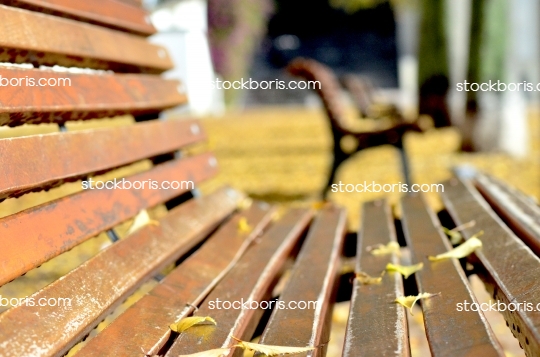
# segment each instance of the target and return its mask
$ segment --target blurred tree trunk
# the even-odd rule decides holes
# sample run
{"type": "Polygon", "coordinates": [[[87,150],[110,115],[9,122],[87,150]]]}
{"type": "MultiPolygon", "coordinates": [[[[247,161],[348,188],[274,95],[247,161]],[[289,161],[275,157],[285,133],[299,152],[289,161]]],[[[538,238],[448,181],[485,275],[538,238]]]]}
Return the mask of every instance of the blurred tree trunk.
{"type": "Polygon", "coordinates": [[[446,98],[449,85],[446,32],[445,19],[445,0],[422,0],[421,5],[421,19],[419,53],[418,55],[419,61],[419,113],[430,115],[433,119],[436,127],[450,126],[450,118],[446,98]]]}
{"type": "MultiPolygon", "coordinates": [[[[467,76],[467,82],[472,83],[481,83],[481,54],[484,25],[484,12],[485,0],[472,0],[470,37],[469,48],[469,56],[467,76]]],[[[478,120],[478,91],[468,91],[466,94],[466,109],[465,120],[462,132],[462,144],[461,149],[468,152],[475,151],[475,147],[473,137],[475,131],[475,127],[478,120]]]]}
{"type": "MultiPolygon", "coordinates": [[[[235,81],[247,76],[255,53],[262,39],[266,32],[268,19],[273,10],[273,0],[208,0],[208,34],[211,50],[212,59],[216,72],[226,81],[235,81]]],[[[225,91],[225,100],[227,104],[235,104],[241,90],[230,89],[225,91]]]]}

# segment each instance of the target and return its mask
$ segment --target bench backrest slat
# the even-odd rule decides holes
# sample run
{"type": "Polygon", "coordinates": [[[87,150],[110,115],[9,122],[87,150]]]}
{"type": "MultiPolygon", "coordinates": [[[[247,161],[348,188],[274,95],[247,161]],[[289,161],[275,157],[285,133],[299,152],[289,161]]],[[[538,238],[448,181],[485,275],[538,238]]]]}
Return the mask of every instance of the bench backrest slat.
{"type": "Polygon", "coordinates": [[[204,139],[204,135],[199,125],[194,121],[156,121],[141,123],[130,126],[62,133],[57,133],[0,140],[0,200],[10,197],[16,197],[28,192],[53,187],[64,182],[73,181],[91,174],[100,173],[143,159],[174,151],[204,139]]]}
{"type": "Polygon", "coordinates": [[[149,43],[145,38],[71,20],[17,8],[0,5],[0,62],[21,63],[30,63],[49,66],[57,65],[67,67],[74,67],[112,70],[118,72],[160,73],[172,68],[173,64],[166,50],[160,46],[149,43]]]}
{"type": "Polygon", "coordinates": [[[2,93],[0,112],[0,125],[18,126],[24,124],[53,123],[64,123],[68,121],[109,117],[126,114],[139,115],[145,115],[159,112],[187,102],[186,94],[179,91],[177,81],[163,79],[158,76],[131,74],[78,74],[45,70],[13,68],[5,68],[0,66],[0,86],[2,93]],[[44,83],[56,84],[52,86],[38,86],[44,83]],[[15,86],[7,85],[11,81],[15,86]],[[37,85],[26,85],[33,83],[37,85]]]}
{"type": "MultiPolygon", "coordinates": [[[[134,216],[141,210],[149,208],[173,198],[191,189],[187,184],[177,189],[150,189],[148,184],[144,189],[123,189],[109,190],[89,189],[0,219],[0,244],[3,248],[0,252],[0,264],[2,271],[0,278],[0,286],[6,283],[90,238],[125,221],[134,216]]],[[[213,176],[216,172],[216,166],[212,165],[215,159],[210,153],[199,156],[167,162],[148,171],[125,178],[126,182],[135,183],[140,186],[142,182],[154,181],[155,183],[190,180],[196,184],[213,176]]]]}
{"type": "Polygon", "coordinates": [[[114,0],[86,0],[82,1],[78,0],[8,0],[5,4],[10,6],[22,8],[34,11],[89,23],[144,36],[148,36],[154,34],[156,30],[143,9],[136,5],[114,0]]]}
{"type": "Polygon", "coordinates": [[[226,188],[197,200],[192,200],[172,210],[169,215],[159,220],[159,226],[147,225],[125,239],[114,244],[60,279],[32,296],[37,301],[42,298],[73,298],[72,306],[20,306],[12,308],[0,315],[0,341],[9,341],[0,345],[0,353],[3,357],[42,356],[61,355],[68,351],[76,342],[87,334],[109,313],[116,307],[147,279],[188,252],[203,239],[236,209],[242,195],[230,189],[226,188]],[[34,343],[28,341],[39,341],[39,347],[34,343]]]}

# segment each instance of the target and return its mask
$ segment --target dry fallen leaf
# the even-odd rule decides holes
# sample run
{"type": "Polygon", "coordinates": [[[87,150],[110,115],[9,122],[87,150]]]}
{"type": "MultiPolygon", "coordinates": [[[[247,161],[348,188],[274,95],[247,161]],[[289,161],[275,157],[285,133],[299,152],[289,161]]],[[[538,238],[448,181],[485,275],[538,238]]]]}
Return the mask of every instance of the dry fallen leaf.
{"type": "Polygon", "coordinates": [[[246,217],[241,217],[238,222],[238,230],[242,233],[247,233],[251,232],[252,228],[249,224],[246,217]]]}
{"type": "Polygon", "coordinates": [[[262,353],[269,357],[281,355],[296,354],[313,350],[318,347],[291,347],[283,346],[265,345],[243,341],[233,336],[230,336],[234,339],[239,342],[236,346],[244,349],[262,353]]]}
{"type": "Polygon", "coordinates": [[[408,266],[400,265],[398,264],[388,263],[386,267],[386,271],[391,272],[397,272],[404,276],[406,280],[410,276],[418,271],[420,271],[423,267],[423,263],[419,263],[414,265],[408,266]]]}
{"type": "Polygon", "coordinates": [[[465,257],[469,255],[477,249],[482,247],[482,241],[476,238],[484,233],[481,231],[457,247],[451,250],[441,254],[434,256],[430,256],[427,258],[431,261],[438,261],[453,258],[459,259],[465,257]]]}
{"type": "Polygon", "coordinates": [[[181,333],[195,325],[206,324],[210,324],[217,325],[215,320],[208,316],[193,316],[191,317],[184,318],[174,323],[169,326],[171,330],[176,332],[181,333]]]}
{"type": "Polygon", "coordinates": [[[392,241],[385,245],[380,244],[376,246],[372,247],[367,247],[366,250],[375,256],[381,256],[388,255],[394,253],[399,256],[400,256],[400,247],[398,243],[392,241]]]}
{"type": "Polygon", "coordinates": [[[361,284],[366,285],[371,285],[380,284],[382,280],[382,276],[384,275],[384,270],[380,277],[372,277],[366,273],[364,272],[359,272],[355,273],[355,279],[357,279],[361,284]]]}
{"type": "Polygon", "coordinates": [[[131,226],[127,232],[127,236],[147,225],[152,225],[159,226],[159,222],[150,218],[146,210],[141,210],[134,219],[134,221],[131,226]]]}
{"type": "Polygon", "coordinates": [[[408,308],[412,316],[412,310],[414,306],[418,300],[432,297],[441,294],[439,293],[434,294],[426,293],[422,293],[415,296],[404,296],[397,298],[394,302],[398,303],[407,308],[408,308]]]}
{"type": "Polygon", "coordinates": [[[192,354],[186,355],[180,355],[177,357],[221,357],[227,355],[230,351],[231,348],[217,348],[219,349],[214,349],[200,352],[192,354]]]}
{"type": "Polygon", "coordinates": [[[456,245],[462,242],[464,239],[462,235],[459,231],[463,230],[464,229],[474,227],[476,223],[473,219],[472,221],[469,222],[456,227],[452,229],[449,229],[445,227],[442,227],[443,230],[445,234],[449,236],[452,245],[456,245]]]}

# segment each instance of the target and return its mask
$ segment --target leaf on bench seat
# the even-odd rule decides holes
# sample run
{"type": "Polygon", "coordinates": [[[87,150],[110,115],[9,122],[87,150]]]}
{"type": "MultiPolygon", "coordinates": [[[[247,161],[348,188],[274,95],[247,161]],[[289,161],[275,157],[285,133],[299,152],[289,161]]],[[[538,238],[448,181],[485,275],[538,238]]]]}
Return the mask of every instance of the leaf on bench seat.
{"type": "Polygon", "coordinates": [[[217,348],[219,349],[215,349],[209,350],[187,355],[180,355],[177,357],[220,357],[225,356],[229,354],[231,348],[217,348]]]}
{"type": "Polygon", "coordinates": [[[395,272],[399,273],[404,276],[405,280],[406,279],[411,275],[419,271],[423,268],[423,263],[413,264],[415,265],[406,266],[398,264],[388,263],[386,267],[386,271],[391,272],[395,272]]]}
{"type": "Polygon", "coordinates": [[[375,256],[381,256],[388,255],[394,253],[399,256],[400,256],[400,247],[398,243],[393,241],[385,245],[381,244],[374,246],[367,247],[366,250],[375,256]]]}
{"type": "Polygon", "coordinates": [[[464,241],[462,234],[458,231],[468,228],[474,227],[476,223],[473,219],[472,221],[469,222],[456,227],[452,229],[449,229],[445,227],[442,227],[442,228],[444,232],[450,239],[452,245],[456,245],[464,241]]]}
{"type": "Polygon", "coordinates": [[[355,273],[355,279],[356,279],[363,285],[373,285],[380,284],[382,280],[382,278],[385,272],[383,271],[381,275],[378,277],[372,277],[366,273],[364,272],[359,272],[355,273]]]}
{"type": "Polygon", "coordinates": [[[431,261],[439,261],[452,258],[456,258],[459,259],[467,256],[474,252],[477,249],[482,247],[482,241],[476,237],[483,235],[483,231],[480,231],[472,237],[462,244],[455,248],[451,250],[441,254],[434,256],[430,256],[427,258],[431,261]]]}
{"type": "Polygon", "coordinates": [[[423,299],[429,298],[441,294],[439,293],[433,294],[424,292],[419,294],[415,296],[404,296],[397,298],[394,302],[398,303],[407,308],[408,308],[412,316],[412,310],[414,306],[418,300],[423,299]]]}
{"type": "Polygon", "coordinates": [[[184,318],[174,323],[169,326],[172,331],[179,333],[181,333],[192,327],[196,325],[206,324],[210,324],[217,325],[216,321],[212,318],[208,316],[193,316],[191,317],[184,318]]]}
{"type": "Polygon", "coordinates": [[[252,228],[248,222],[246,217],[241,217],[238,222],[238,229],[240,233],[247,233],[251,232],[252,228]]]}
{"type": "Polygon", "coordinates": [[[150,218],[146,210],[141,210],[137,215],[135,218],[133,223],[129,229],[127,233],[127,235],[129,235],[147,225],[152,225],[159,226],[159,222],[150,218]]]}
{"type": "Polygon", "coordinates": [[[265,345],[243,341],[233,336],[230,336],[234,339],[239,343],[235,346],[242,348],[246,350],[262,353],[269,357],[282,355],[295,354],[311,351],[316,349],[318,347],[310,347],[312,346],[304,347],[289,347],[285,346],[265,345]]]}

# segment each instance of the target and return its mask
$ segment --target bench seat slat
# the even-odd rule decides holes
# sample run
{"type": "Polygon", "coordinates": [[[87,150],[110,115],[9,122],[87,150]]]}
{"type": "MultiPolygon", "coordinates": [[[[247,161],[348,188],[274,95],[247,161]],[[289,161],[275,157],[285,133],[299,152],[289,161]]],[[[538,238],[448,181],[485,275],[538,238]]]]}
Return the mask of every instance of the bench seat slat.
{"type": "MultiPolygon", "coordinates": [[[[332,308],[337,275],[344,240],[346,224],[346,212],[339,208],[330,206],[324,208],[319,214],[311,227],[298,257],[287,284],[280,297],[279,302],[286,308],[280,309],[275,309],[258,343],[272,345],[304,347],[325,344],[329,338],[332,308]],[[309,306],[303,309],[286,309],[291,302],[300,303],[298,302],[310,303],[315,301],[317,306],[309,306]]],[[[326,345],[312,352],[309,356],[325,356],[326,345]]],[[[299,357],[307,354],[298,354],[299,357]]]]}
{"type": "MultiPolygon", "coordinates": [[[[150,189],[148,186],[144,189],[86,190],[21,212],[4,218],[0,220],[0,278],[0,286],[6,283],[90,238],[134,216],[141,210],[151,207],[175,197],[188,190],[187,186],[177,189],[150,189]]],[[[218,170],[210,164],[216,159],[210,154],[205,154],[200,156],[167,162],[148,171],[127,177],[126,181],[131,182],[153,180],[158,182],[191,180],[196,183],[212,177],[218,170]]]]}
{"type": "MultiPolygon", "coordinates": [[[[218,322],[216,327],[201,326],[193,327],[181,334],[166,354],[167,357],[175,357],[179,355],[190,354],[224,346],[233,346],[235,342],[230,335],[243,339],[250,339],[262,314],[263,309],[212,309],[209,303],[218,299],[230,301],[260,301],[269,295],[272,285],[292,250],[307,227],[312,217],[312,212],[304,209],[292,209],[270,227],[257,244],[252,246],[241,259],[238,263],[207,298],[195,315],[202,316],[211,316],[218,322]],[[200,339],[201,332],[209,337],[200,339]]],[[[229,355],[233,355],[234,349],[229,355]]]]}
{"type": "Polygon", "coordinates": [[[539,257],[540,255],[540,207],[534,203],[520,192],[511,188],[502,182],[486,174],[479,173],[475,177],[475,182],[478,189],[491,206],[520,237],[539,257]]]}
{"type": "MultiPolygon", "coordinates": [[[[397,297],[403,296],[404,292],[402,277],[397,274],[385,274],[380,284],[368,285],[362,285],[355,279],[353,286],[353,291],[343,355],[345,357],[355,357],[360,355],[371,356],[410,356],[410,348],[408,338],[408,328],[406,311],[404,307],[393,302],[397,297]]],[[[395,264],[399,264],[399,259],[395,253],[389,256],[373,256],[366,248],[397,241],[395,229],[389,207],[384,200],[364,203],[357,248],[356,272],[364,272],[373,277],[379,276],[386,268],[387,263],[391,262],[395,264]]]]}
{"type": "MultiPolygon", "coordinates": [[[[475,227],[463,230],[464,237],[469,238],[479,230],[483,230],[484,234],[479,238],[483,243],[483,247],[475,252],[471,259],[483,268],[479,273],[494,298],[507,304],[512,303],[531,303],[534,310],[540,303],[540,287],[537,280],[540,275],[540,260],[500,219],[476,190],[471,183],[453,179],[445,183],[442,195],[446,207],[457,226],[473,220],[477,221],[475,227]]],[[[513,312],[507,311],[501,312],[508,323],[513,334],[518,340],[528,356],[535,356],[540,355],[540,311],[524,311],[522,304],[522,310],[513,312]]]]}
{"type": "Polygon", "coordinates": [[[122,127],[57,133],[5,139],[0,140],[0,201],[9,197],[17,197],[25,193],[53,187],[65,182],[73,181],[86,176],[103,172],[147,158],[175,151],[186,145],[195,143],[205,138],[199,123],[193,120],[179,121],[155,121],[122,127]]]}
{"type": "Polygon", "coordinates": [[[427,257],[443,253],[451,249],[451,245],[440,229],[440,223],[433,212],[426,204],[421,195],[409,195],[401,199],[403,229],[407,244],[410,249],[412,264],[423,262],[423,269],[415,273],[416,280],[419,292],[440,293],[440,295],[427,300],[423,300],[421,304],[424,316],[424,323],[431,352],[434,357],[443,356],[504,356],[502,348],[481,311],[457,311],[457,303],[478,303],[474,295],[466,277],[457,259],[452,259],[436,262],[430,262],[427,257]]]}
{"type": "Polygon", "coordinates": [[[79,340],[88,333],[109,313],[146,280],[190,250],[236,209],[243,196],[230,188],[225,188],[200,199],[195,199],[177,207],[161,220],[159,226],[151,225],[146,226],[125,239],[114,244],[62,278],[33,295],[37,302],[41,298],[72,298],[72,306],[19,306],[6,311],[0,317],[0,355],[7,357],[15,356],[20,357],[59,356],[66,352],[79,340]]]}
{"type": "Polygon", "coordinates": [[[147,42],[145,38],[101,27],[12,7],[0,5],[0,62],[21,63],[30,63],[49,66],[57,65],[67,67],[73,67],[112,70],[116,72],[126,72],[161,73],[173,67],[172,61],[163,47],[147,42]]]}
{"type": "Polygon", "coordinates": [[[148,36],[153,34],[157,31],[150,22],[144,9],[115,0],[87,0],[83,1],[71,0],[8,0],[6,5],[17,7],[48,14],[72,19],[144,36],[148,36]]]}
{"type": "Polygon", "coordinates": [[[48,70],[10,68],[0,67],[0,86],[11,80],[14,84],[22,83],[22,86],[2,86],[2,98],[0,98],[0,125],[18,126],[24,124],[55,123],[63,123],[74,120],[94,119],[129,114],[136,116],[156,113],[186,103],[187,99],[186,95],[178,91],[178,81],[166,80],[154,75],[118,74],[78,74],[48,70]],[[57,83],[57,86],[26,86],[27,81],[30,84],[57,83]]]}
{"type": "Polygon", "coordinates": [[[243,255],[248,247],[261,233],[269,223],[274,212],[274,208],[268,205],[260,203],[254,203],[246,212],[239,212],[213,234],[207,242],[184,261],[178,267],[165,277],[163,281],[134,305],[116,319],[104,332],[99,334],[77,353],[77,357],[90,356],[134,356],[140,354],[141,349],[152,355],[159,350],[167,340],[170,334],[169,325],[181,318],[186,316],[188,304],[197,306],[213,287],[223,278],[223,274],[243,255]],[[248,233],[243,232],[238,229],[240,219],[245,219],[253,229],[248,233]]]}

